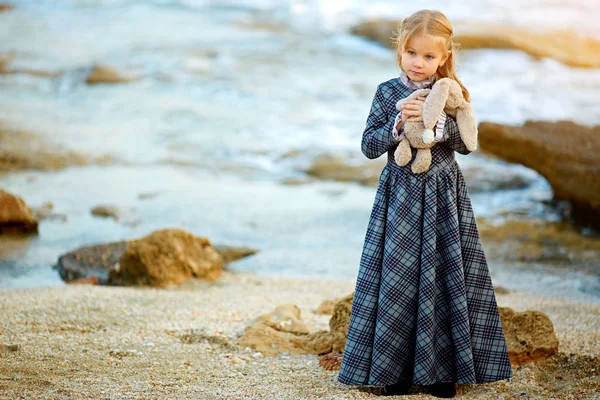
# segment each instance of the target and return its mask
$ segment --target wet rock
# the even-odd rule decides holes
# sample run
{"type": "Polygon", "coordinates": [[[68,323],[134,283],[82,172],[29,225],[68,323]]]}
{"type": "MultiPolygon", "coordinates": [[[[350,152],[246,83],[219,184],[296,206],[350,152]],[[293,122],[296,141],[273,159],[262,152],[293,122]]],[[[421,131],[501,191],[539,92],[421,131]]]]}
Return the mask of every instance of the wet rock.
{"type": "Polygon", "coordinates": [[[91,212],[92,215],[114,219],[115,221],[119,221],[121,217],[123,211],[119,208],[114,206],[100,205],[102,206],[97,206],[92,209],[91,212]]]}
{"type": "Polygon", "coordinates": [[[555,333],[552,323],[546,314],[538,311],[529,310],[521,312],[516,312],[510,308],[502,307],[498,307],[506,340],[511,364],[516,365],[543,360],[557,353],[559,343],[555,333]]]}
{"type": "Polygon", "coordinates": [[[132,74],[119,71],[115,68],[104,64],[96,64],[92,69],[86,80],[87,84],[108,83],[125,83],[133,81],[137,78],[132,74]]]}
{"type": "Polygon", "coordinates": [[[27,205],[24,200],[5,191],[0,188],[0,234],[9,233],[37,233],[38,222],[34,217],[31,210],[27,205]]]}
{"type": "MultiPolygon", "coordinates": [[[[0,73],[4,73],[7,71],[7,67],[14,57],[12,54],[0,54],[0,73]]],[[[1,9],[0,12],[2,11],[1,9]]]]}
{"type": "Polygon", "coordinates": [[[31,132],[11,128],[0,125],[0,140],[3,144],[0,147],[0,171],[27,170],[59,170],[75,165],[80,166],[94,164],[104,165],[114,163],[115,159],[111,156],[104,156],[92,157],[72,151],[66,151],[61,147],[55,144],[47,142],[31,132]]]}
{"type": "Polygon", "coordinates": [[[121,257],[117,266],[109,271],[108,281],[109,285],[123,285],[165,287],[178,284],[193,278],[200,278],[213,281],[220,278],[223,264],[222,258],[214,248],[208,238],[196,236],[188,232],[177,229],[166,229],[156,231],[147,236],[140,239],[127,242],[126,253],[121,257]]]}
{"type": "Polygon", "coordinates": [[[282,352],[294,354],[325,354],[331,352],[332,346],[331,333],[323,330],[312,333],[308,333],[308,328],[300,318],[300,310],[297,306],[288,304],[278,306],[274,312],[258,317],[251,321],[238,341],[239,345],[257,350],[267,356],[273,356],[282,352]]]}
{"type": "Polygon", "coordinates": [[[145,193],[141,193],[138,195],[138,199],[143,200],[151,199],[157,197],[159,194],[159,192],[147,192],[145,193]]]}
{"type": "Polygon", "coordinates": [[[66,214],[55,213],[52,211],[54,208],[54,204],[50,202],[42,204],[40,207],[32,208],[32,212],[35,219],[39,221],[46,220],[55,220],[63,222],[66,222],[68,218],[66,214]]]}
{"type": "Polygon", "coordinates": [[[351,181],[359,182],[364,185],[377,186],[381,172],[387,160],[382,159],[375,162],[362,162],[352,165],[340,157],[335,155],[324,154],[316,157],[312,165],[304,171],[311,176],[321,179],[340,181],[344,182],[351,181]]]}
{"type": "Polygon", "coordinates": [[[315,181],[315,179],[313,178],[289,178],[281,181],[282,184],[290,186],[296,186],[301,185],[308,184],[315,181]]]}
{"type": "Polygon", "coordinates": [[[215,249],[220,255],[223,260],[224,264],[228,264],[235,261],[249,256],[258,253],[258,250],[249,248],[228,246],[220,245],[222,246],[214,246],[215,249]]]}
{"type": "Polygon", "coordinates": [[[495,294],[508,294],[512,292],[512,291],[504,287],[500,286],[495,286],[494,289],[495,294]]]}
{"type": "Polygon", "coordinates": [[[525,177],[516,172],[512,172],[493,170],[487,168],[477,167],[473,167],[469,168],[464,168],[463,171],[467,186],[470,193],[495,191],[500,190],[504,190],[521,189],[527,187],[532,183],[531,179],[525,177]]]}
{"type": "MultiPolygon", "coordinates": [[[[571,66],[594,68],[600,67],[600,42],[592,38],[582,37],[571,31],[535,32],[512,26],[503,26],[503,25],[463,23],[454,25],[454,40],[464,49],[473,49],[486,48],[519,50],[538,58],[547,57],[552,58],[571,66]]],[[[352,33],[377,41],[387,47],[395,48],[395,44],[391,38],[395,36],[400,20],[375,20],[362,23],[352,28],[352,33]]]]}
{"type": "Polygon", "coordinates": [[[599,171],[600,159],[600,126],[590,128],[578,125],[572,122],[564,121],[554,123],[548,122],[534,122],[528,121],[521,127],[514,127],[490,123],[480,123],[479,128],[479,142],[481,149],[513,163],[518,163],[535,170],[547,179],[553,189],[555,198],[570,201],[573,205],[573,212],[583,220],[600,226],[600,175],[599,171]]]}
{"type": "MultiPolygon", "coordinates": [[[[127,241],[120,241],[111,243],[82,247],[59,257],[57,264],[54,268],[58,271],[62,279],[66,282],[93,277],[98,279],[99,284],[106,284],[108,279],[108,274],[111,269],[117,269],[121,258],[125,255],[127,247],[127,241]]],[[[231,262],[245,254],[253,254],[258,251],[245,248],[236,248],[228,246],[216,246],[215,250],[222,255],[224,263],[231,262]],[[223,250],[222,254],[219,249],[223,250]]]]}
{"type": "Polygon", "coordinates": [[[589,267],[591,273],[597,273],[597,261],[600,257],[600,240],[594,236],[586,237],[579,230],[570,224],[523,218],[516,220],[506,220],[502,222],[495,222],[482,218],[478,218],[477,222],[479,233],[486,251],[486,255],[491,259],[500,259],[506,261],[546,263],[556,266],[565,265],[570,266],[576,264],[579,270],[583,272],[589,267]]]}
{"type": "Polygon", "coordinates": [[[54,267],[65,282],[69,282],[81,279],[92,278],[97,278],[100,284],[106,284],[109,270],[115,268],[121,257],[125,254],[127,242],[121,241],[111,243],[92,246],[86,246],[65,254],[59,257],[57,265],[54,267]]]}

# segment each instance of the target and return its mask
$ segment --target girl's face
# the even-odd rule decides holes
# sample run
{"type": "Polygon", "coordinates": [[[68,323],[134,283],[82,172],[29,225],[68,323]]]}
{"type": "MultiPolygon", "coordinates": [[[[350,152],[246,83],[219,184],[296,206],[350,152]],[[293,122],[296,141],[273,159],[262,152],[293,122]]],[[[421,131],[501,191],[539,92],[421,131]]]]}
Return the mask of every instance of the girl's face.
{"type": "Polygon", "coordinates": [[[434,75],[440,66],[444,65],[451,51],[445,51],[439,42],[427,36],[416,36],[406,45],[402,53],[401,67],[412,81],[419,82],[427,79],[434,75]]]}

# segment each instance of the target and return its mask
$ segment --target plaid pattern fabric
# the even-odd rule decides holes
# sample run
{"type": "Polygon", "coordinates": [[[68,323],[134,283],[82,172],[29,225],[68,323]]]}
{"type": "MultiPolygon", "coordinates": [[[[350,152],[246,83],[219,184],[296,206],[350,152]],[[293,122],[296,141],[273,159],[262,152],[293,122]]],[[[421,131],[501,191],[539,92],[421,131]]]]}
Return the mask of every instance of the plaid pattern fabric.
{"type": "Polygon", "coordinates": [[[455,382],[465,384],[483,383],[507,379],[513,376],[493,288],[464,179],[453,152],[469,153],[460,138],[455,120],[448,115],[445,128],[445,140],[432,148],[432,167],[422,174],[413,174],[409,164],[403,167],[396,165],[393,154],[397,144],[393,139],[391,125],[396,114],[395,102],[413,92],[396,79],[380,84],[375,95],[362,140],[362,151],[368,158],[375,158],[387,152],[388,161],[381,174],[366,234],[356,285],[348,333],[338,381],[350,385],[388,385],[410,376],[415,384],[429,385],[438,382],[455,382]]]}

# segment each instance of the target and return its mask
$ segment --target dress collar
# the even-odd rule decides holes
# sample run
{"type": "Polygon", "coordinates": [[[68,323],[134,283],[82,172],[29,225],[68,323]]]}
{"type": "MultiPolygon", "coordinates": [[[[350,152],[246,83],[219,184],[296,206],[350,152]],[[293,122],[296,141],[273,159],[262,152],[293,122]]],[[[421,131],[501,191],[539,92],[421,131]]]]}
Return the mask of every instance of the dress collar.
{"type": "Polygon", "coordinates": [[[423,81],[417,82],[415,82],[409,79],[406,73],[402,70],[401,71],[400,76],[399,78],[404,85],[410,89],[419,89],[428,88],[434,83],[435,79],[435,75],[423,81]]]}

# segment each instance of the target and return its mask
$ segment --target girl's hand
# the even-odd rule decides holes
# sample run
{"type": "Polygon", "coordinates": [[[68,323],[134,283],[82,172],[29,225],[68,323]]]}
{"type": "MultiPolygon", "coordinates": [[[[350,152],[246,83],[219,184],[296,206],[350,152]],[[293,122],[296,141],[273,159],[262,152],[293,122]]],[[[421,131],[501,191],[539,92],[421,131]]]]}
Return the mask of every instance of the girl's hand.
{"type": "Polygon", "coordinates": [[[423,121],[422,115],[423,105],[425,100],[425,96],[420,96],[416,99],[407,101],[402,107],[402,125],[406,122],[416,122],[423,121]]]}

